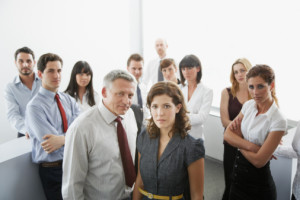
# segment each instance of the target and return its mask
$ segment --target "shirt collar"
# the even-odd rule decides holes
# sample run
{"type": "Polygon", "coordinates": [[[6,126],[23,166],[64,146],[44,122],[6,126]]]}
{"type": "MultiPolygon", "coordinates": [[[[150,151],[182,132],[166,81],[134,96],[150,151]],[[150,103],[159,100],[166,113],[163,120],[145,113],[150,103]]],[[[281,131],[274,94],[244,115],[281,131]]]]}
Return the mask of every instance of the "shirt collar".
{"type": "MultiPolygon", "coordinates": [[[[17,76],[16,77],[14,81],[15,84],[22,83],[22,82],[19,75],[17,76]]],[[[39,78],[35,72],[34,74],[34,81],[38,81],[39,79],[39,78]]]]}
{"type": "Polygon", "coordinates": [[[277,106],[275,100],[273,100],[273,102],[271,106],[265,114],[268,116],[272,116],[273,113],[276,109],[277,111],[277,106]]]}
{"type": "MultiPolygon", "coordinates": [[[[103,100],[100,104],[99,102],[98,108],[103,117],[107,124],[110,124],[118,117],[114,114],[109,110],[108,109],[103,103],[103,100]]],[[[120,115],[120,116],[123,120],[124,116],[124,115],[120,115]]]]}
{"type": "MultiPolygon", "coordinates": [[[[271,117],[274,111],[276,111],[278,108],[275,101],[274,99],[272,104],[268,110],[268,111],[262,114],[259,115],[264,115],[268,117],[271,117]]],[[[258,112],[257,108],[257,104],[255,102],[253,105],[257,112],[258,112]]]]}
{"type": "MultiPolygon", "coordinates": [[[[39,92],[43,95],[49,98],[49,99],[53,99],[54,101],[54,98],[56,94],[56,93],[46,89],[41,86],[39,92]]],[[[59,95],[59,96],[61,95],[57,92],[59,95]]]]}
{"type": "Polygon", "coordinates": [[[16,77],[14,83],[16,84],[21,83],[21,80],[19,75],[17,76],[16,77]]]}
{"type": "Polygon", "coordinates": [[[161,60],[163,60],[169,57],[168,56],[166,53],[166,56],[162,58],[159,57],[159,55],[157,59],[160,61],[161,60]]]}

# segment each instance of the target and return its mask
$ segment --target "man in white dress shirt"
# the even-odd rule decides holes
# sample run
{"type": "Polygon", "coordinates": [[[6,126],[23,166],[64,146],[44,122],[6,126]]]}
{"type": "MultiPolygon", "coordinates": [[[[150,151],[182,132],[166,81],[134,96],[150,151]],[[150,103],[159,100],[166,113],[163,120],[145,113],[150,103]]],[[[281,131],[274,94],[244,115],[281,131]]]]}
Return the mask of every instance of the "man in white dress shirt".
{"type": "Polygon", "coordinates": [[[103,100],[99,105],[84,113],[69,127],[66,139],[63,164],[63,177],[62,194],[64,199],[73,200],[99,200],[97,199],[111,200],[128,199],[132,190],[131,186],[127,186],[125,182],[125,173],[123,167],[118,138],[116,117],[121,117],[123,126],[126,132],[128,144],[130,152],[129,160],[134,160],[136,145],[137,128],[133,111],[130,108],[136,87],[136,82],[134,77],[126,71],[120,70],[113,70],[105,76],[102,91],[103,100]]]}
{"type": "Polygon", "coordinates": [[[142,56],[138,54],[133,54],[128,58],[127,63],[127,70],[136,78],[137,84],[137,89],[133,98],[133,99],[132,103],[140,106],[140,108],[143,108],[143,106],[145,99],[143,98],[145,91],[144,91],[145,89],[143,85],[144,84],[140,82],[140,79],[143,73],[143,69],[144,61],[142,56]]]}
{"type": "Polygon", "coordinates": [[[167,51],[168,45],[165,39],[159,38],[155,40],[155,48],[158,55],[158,58],[151,60],[147,66],[145,73],[143,77],[143,81],[146,86],[148,91],[152,85],[160,81],[163,81],[163,76],[159,67],[160,65],[161,60],[167,57],[167,51]]]}

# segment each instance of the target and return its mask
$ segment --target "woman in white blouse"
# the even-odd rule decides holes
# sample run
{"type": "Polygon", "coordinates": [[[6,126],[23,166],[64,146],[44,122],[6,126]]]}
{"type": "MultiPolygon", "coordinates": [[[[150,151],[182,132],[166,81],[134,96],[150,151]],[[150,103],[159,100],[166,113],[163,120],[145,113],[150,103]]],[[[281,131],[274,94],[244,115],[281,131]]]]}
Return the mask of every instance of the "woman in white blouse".
{"type": "Polygon", "coordinates": [[[248,101],[244,104],[240,113],[234,121],[230,123],[225,132],[224,137],[225,141],[231,145],[238,148],[239,150],[236,156],[233,173],[233,179],[230,190],[229,199],[265,199],[276,199],[276,187],[271,174],[270,167],[270,160],[282,137],[285,133],[287,124],[286,120],[277,107],[277,99],[275,95],[275,75],[272,69],[266,65],[257,65],[250,69],[246,76],[249,92],[253,99],[248,101]]]}
{"type": "Polygon", "coordinates": [[[213,91],[204,85],[201,80],[202,76],[202,69],[200,61],[195,55],[186,55],[181,61],[179,65],[181,82],[181,88],[186,101],[187,107],[188,108],[191,127],[189,134],[195,138],[200,138],[204,139],[203,130],[203,125],[209,114],[212,102],[213,96],[213,91]]]}
{"type": "Polygon", "coordinates": [[[67,88],[64,93],[68,93],[71,96],[75,98],[80,108],[81,113],[85,111],[91,107],[98,104],[100,102],[100,98],[97,92],[94,91],[93,86],[93,72],[89,64],[85,61],[78,61],[74,66],[72,70],[70,80],[67,88]]]}
{"type": "Polygon", "coordinates": [[[299,121],[297,127],[292,144],[292,146],[297,155],[298,159],[297,167],[297,171],[295,177],[294,176],[292,195],[292,200],[300,200],[300,123],[299,121]]]}
{"type": "Polygon", "coordinates": [[[292,146],[285,146],[279,145],[276,151],[276,155],[283,156],[290,158],[298,158],[297,169],[293,182],[292,196],[291,200],[300,200],[300,122],[298,122],[297,128],[296,128],[294,137],[292,142],[292,146]]]}

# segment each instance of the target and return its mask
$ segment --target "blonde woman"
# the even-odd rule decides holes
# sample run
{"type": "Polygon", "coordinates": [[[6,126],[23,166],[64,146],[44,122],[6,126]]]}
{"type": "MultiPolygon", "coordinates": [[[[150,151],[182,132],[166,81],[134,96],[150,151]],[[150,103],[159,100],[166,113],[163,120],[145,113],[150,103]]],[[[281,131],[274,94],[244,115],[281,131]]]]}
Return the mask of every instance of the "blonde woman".
{"type": "MultiPolygon", "coordinates": [[[[220,108],[221,120],[222,124],[225,129],[229,124],[239,113],[243,105],[250,97],[248,90],[248,86],[246,80],[246,74],[251,67],[251,63],[245,58],[239,58],[232,64],[230,78],[231,83],[231,87],[226,88],[222,91],[220,108]]],[[[223,195],[223,200],[228,200],[229,191],[231,183],[231,176],[233,168],[235,157],[238,149],[234,147],[224,141],[224,147],[223,162],[225,181],[225,189],[223,195]]]]}

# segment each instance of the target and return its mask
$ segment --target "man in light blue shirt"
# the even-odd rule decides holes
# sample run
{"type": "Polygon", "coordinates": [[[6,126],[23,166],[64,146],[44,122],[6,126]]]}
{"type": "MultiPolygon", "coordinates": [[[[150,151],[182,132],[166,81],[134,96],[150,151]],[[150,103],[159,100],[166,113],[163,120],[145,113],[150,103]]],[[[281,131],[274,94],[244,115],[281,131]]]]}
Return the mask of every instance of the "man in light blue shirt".
{"type": "Polygon", "coordinates": [[[62,199],[61,191],[62,175],[62,163],[64,150],[65,136],[65,132],[70,125],[79,114],[79,108],[75,100],[67,94],[58,92],[58,90],[61,80],[62,59],[58,55],[49,53],[41,56],[38,62],[38,75],[42,82],[42,86],[37,94],[27,105],[25,122],[32,144],[32,161],[39,164],[39,172],[45,194],[48,199],[62,199]]]}
{"type": "Polygon", "coordinates": [[[26,129],[24,121],[26,107],[29,101],[35,96],[39,89],[41,85],[41,81],[34,72],[34,67],[36,63],[34,53],[29,47],[24,47],[19,49],[15,53],[15,64],[19,72],[19,75],[15,77],[11,83],[7,84],[4,95],[6,101],[7,111],[7,117],[10,123],[18,132],[18,137],[26,136],[28,139],[28,132],[26,129]]]}

